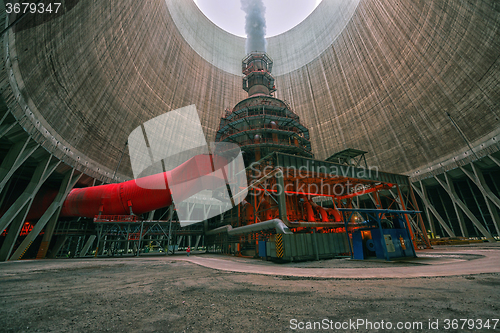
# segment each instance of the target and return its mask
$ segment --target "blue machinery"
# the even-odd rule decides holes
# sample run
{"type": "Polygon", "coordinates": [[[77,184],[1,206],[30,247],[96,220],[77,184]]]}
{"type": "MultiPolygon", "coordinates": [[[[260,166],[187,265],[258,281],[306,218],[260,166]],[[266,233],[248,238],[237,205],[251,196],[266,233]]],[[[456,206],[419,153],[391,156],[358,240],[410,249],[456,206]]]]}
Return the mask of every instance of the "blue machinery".
{"type": "Polygon", "coordinates": [[[416,257],[416,252],[410,237],[407,224],[404,221],[405,214],[417,214],[421,211],[394,210],[386,209],[368,209],[346,208],[338,208],[344,215],[345,228],[351,251],[351,259],[365,259],[372,254],[381,259],[385,258],[388,262],[392,259],[404,257],[416,257]],[[348,223],[355,213],[366,214],[368,218],[367,221],[367,227],[354,230],[352,234],[352,242],[348,232],[348,223]],[[392,215],[392,222],[384,218],[387,215],[392,215]],[[388,228],[383,228],[382,224],[393,224],[388,228]]]}

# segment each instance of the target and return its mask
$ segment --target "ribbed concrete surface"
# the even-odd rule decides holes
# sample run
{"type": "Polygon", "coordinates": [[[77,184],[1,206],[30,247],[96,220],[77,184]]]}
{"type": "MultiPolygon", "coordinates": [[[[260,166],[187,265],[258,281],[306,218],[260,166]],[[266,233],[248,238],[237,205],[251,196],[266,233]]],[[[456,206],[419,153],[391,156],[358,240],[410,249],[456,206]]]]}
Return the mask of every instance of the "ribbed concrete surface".
{"type": "MultiPolygon", "coordinates": [[[[464,138],[475,148],[500,132],[500,74],[500,5],[495,1],[385,1],[371,0],[351,1],[325,0],[307,20],[287,33],[270,39],[268,52],[275,62],[277,97],[287,100],[310,128],[314,154],[320,159],[347,147],[369,150],[368,162],[392,172],[408,173],[465,153],[468,148],[464,138]],[[446,112],[450,114],[464,136],[453,125],[446,112]]],[[[71,151],[66,159],[110,172],[116,168],[129,133],[141,123],[169,110],[196,104],[207,138],[213,139],[223,110],[245,97],[237,67],[243,55],[244,39],[230,35],[211,25],[191,1],[151,0],[123,2],[80,0],[72,3],[63,14],[8,34],[2,56],[10,58],[2,78],[1,93],[8,106],[20,116],[32,112],[31,123],[40,122],[56,138],[45,143],[48,147],[58,141],[71,151]]],[[[130,165],[126,155],[120,167],[120,175],[131,177],[130,165]]]]}

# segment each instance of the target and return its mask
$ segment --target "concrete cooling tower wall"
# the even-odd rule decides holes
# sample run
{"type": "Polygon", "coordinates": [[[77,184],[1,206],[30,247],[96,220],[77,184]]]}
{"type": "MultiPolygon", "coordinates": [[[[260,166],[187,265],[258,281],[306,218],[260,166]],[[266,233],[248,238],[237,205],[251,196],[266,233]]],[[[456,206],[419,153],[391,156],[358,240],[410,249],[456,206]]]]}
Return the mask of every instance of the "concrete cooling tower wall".
{"type": "MultiPolygon", "coordinates": [[[[497,202],[490,197],[490,192],[497,198],[494,168],[500,167],[500,4],[496,1],[419,0],[415,1],[357,0],[323,0],[311,15],[291,30],[267,39],[267,54],[274,59],[275,96],[289,104],[309,130],[312,151],[318,160],[348,148],[366,151],[367,165],[377,165],[383,171],[410,175],[427,210],[433,205],[425,197],[425,186],[439,186],[431,195],[449,195],[436,215],[455,214],[448,207],[459,207],[457,199],[466,201],[466,195],[456,196],[447,184],[461,177],[473,182],[472,196],[480,195],[479,211],[488,211],[481,223],[498,229],[500,225],[497,202]],[[481,171],[489,173],[482,185],[481,171]]],[[[7,211],[6,202],[17,203],[15,219],[21,225],[33,199],[42,187],[58,188],[60,201],[73,186],[84,187],[99,183],[122,182],[134,178],[126,144],[129,134],[144,122],[172,110],[195,104],[207,141],[213,141],[225,109],[231,108],[247,96],[241,87],[241,61],[245,56],[245,40],[222,30],[205,17],[192,0],[99,1],[91,0],[65,0],[57,13],[33,14],[0,14],[5,29],[0,36],[0,158],[0,211],[7,211]]],[[[453,222],[465,237],[463,217],[459,213],[453,222]]],[[[46,220],[57,219],[58,211],[55,207],[46,220]]]]}

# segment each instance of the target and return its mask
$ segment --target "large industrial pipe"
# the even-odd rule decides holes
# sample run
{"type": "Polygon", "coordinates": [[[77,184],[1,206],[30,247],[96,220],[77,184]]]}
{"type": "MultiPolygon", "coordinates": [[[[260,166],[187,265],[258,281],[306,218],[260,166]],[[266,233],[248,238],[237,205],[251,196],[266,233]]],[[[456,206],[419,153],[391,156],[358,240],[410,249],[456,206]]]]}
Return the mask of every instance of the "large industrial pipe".
{"type": "Polygon", "coordinates": [[[260,219],[265,221],[270,220],[272,219],[272,215],[271,206],[269,202],[265,199],[265,196],[263,196],[260,201],[259,206],[259,210],[261,211],[259,215],[260,219]]]}
{"type": "MultiPolygon", "coordinates": [[[[117,184],[112,184],[83,188],[73,189],[66,198],[61,211],[61,217],[87,217],[91,218],[100,213],[104,215],[120,215],[141,214],[168,206],[172,204],[171,190],[172,186],[189,182],[189,186],[184,187],[180,193],[176,193],[176,200],[183,200],[205,189],[207,176],[224,165],[220,157],[208,155],[197,155],[179,166],[169,171],[117,184]]],[[[221,182],[216,180],[214,184],[221,182]]],[[[216,177],[213,173],[211,177],[216,177]]]]}
{"type": "Polygon", "coordinates": [[[292,234],[292,233],[285,224],[284,222],[279,219],[270,220],[253,224],[236,228],[232,228],[232,225],[226,225],[206,232],[206,235],[213,235],[222,233],[226,233],[230,236],[256,232],[271,229],[275,229],[277,234],[292,234]]]}
{"type": "Polygon", "coordinates": [[[301,195],[301,197],[304,201],[304,207],[306,211],[307,219],[309,221],[315,221],[314,211],[313,211],[311,203],[309,201],[306,196],[301,195]]]}
{"type": "Polygon", "coordinates": [[[248,201],[244,200],[242,202],[242,211],[244,212],[243,216],[244,216],[243,220],[248,224],[250,224],[254,222],[254,208],[248,201]]]}
{"type": "Polygon", "coordinates": [[[310,202],[312,206],[316,211],[320,213],[322,221],[323,222],[329,222],[328,215],[328,214],[325,209],[311,200],[310,202]]]}
{"type": "MultiPolygon", "coordinates": [[[[197,155],[179,166],[169,171],[121,183],[104,185],[82,188],[78,188],[71,190],[63,204],[60,217],[85,217],[92,218],[99,214],[106,215],[118,215],[141,214],[172,205],[171,187],[189,182],[184,188],[176,187],[176,200],[183,200],[205,189],[208,184],[220,184],[223,180],[218,178],[212,173],[226,165],[227,160],[219,156],[205,155],[197,155]]],[[[50,191],[36,197],[27,218],[29,220],[40,218],[49,206],[58,191],[50,191]]]]}
{"type": "Polygon", "coordinates": [[[340,213],[336,207],[335,207],[335,203],[334,206],[335,208],[324,208],[329,215],[333,215],[335,223],[336,222],[340,222],[342,221],[342,217],[340,213]]]}

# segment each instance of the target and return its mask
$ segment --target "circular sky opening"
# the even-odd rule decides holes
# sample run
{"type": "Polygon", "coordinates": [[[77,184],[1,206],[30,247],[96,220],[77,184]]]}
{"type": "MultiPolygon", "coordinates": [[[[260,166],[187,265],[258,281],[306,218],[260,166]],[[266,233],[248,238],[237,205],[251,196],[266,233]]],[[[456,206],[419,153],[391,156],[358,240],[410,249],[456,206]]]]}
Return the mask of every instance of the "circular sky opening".
{"type": "MultiPolygon", "coordinates": [[[[310,15],[316,7],[320,4],[322,0],[262,0],[266,8],[265,14],[266,20],[266,37],[270,37],[278,35],[291,29],[297,25],[310,15]]],[[[206,17],[222,29],[228,32],[241,37],[246,37],[245,30],[245,14],[241,8],[241,4],[239,0],[193,0],[206,17]]]]}

